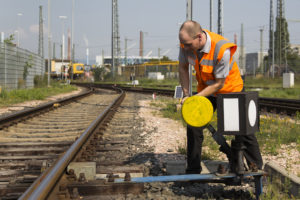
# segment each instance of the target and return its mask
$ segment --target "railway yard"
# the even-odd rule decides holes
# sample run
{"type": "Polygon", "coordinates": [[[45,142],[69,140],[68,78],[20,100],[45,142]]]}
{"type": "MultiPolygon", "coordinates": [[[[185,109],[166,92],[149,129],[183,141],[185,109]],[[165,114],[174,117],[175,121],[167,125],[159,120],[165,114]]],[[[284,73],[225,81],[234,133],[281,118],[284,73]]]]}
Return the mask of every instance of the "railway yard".
{"type": "MultiPolygon", "coordinates": [[[[185,155],[178,151],[186,142],[185,129],[182,123],[161,116],[159,109],[153,102],[171,98],[164,91],[153,100],[153,91],[144,91],[138,90],[125,92],[115,88],[112,90],[96,88],[94,86],[91,92],[86,89],[67,94],[73,97],[69,100],[66,95],[57,97],[48,102],[28,102],[2,110],[0,137],[1,148],[0,163],[0,199],[131,199],[256,199],[255,194],[259,188],[253,181],[253,177],[244,180],[242,184],[223,184],[218,178],[213,181],[177,181],[145,183],[139,182],[134,178],[164,176],[168,175],[168,162],[185,163],[185,155]],[[29,113],[23,114],[30,107],[36,107],[41,108],[29,113]],[[72,96],[77,93],[81,94],[80,98],[72,96]],[[21,110],[23,105],[25,110],[15,111],[16,107],[21,110]]],[[[289,164],[289,173],[299,174],[299,164],[300,156],[296,146],[292,144],[288,146],[283,146],[281,151],[274,157],[263,153],[264,162],[273,161],[285,170],[289,164]]],[[[203,161],[204,173],[215,173],[215,167],[210,166],[216,161],[203,161]]],[[[218,161],[226,164],[226,156],[220,154],[218,161]]],[[[268,181],[266,175],[262,180],[264,192],[268,181]]],[[[275,109],[264,108],[262,117],[268,117],[267,111],[275,109]]],[[[291,114],[289,109],[285,114],[291,114]]],[[[288,116],[292,119],[296,116],[288,116]]]]}
{"type": "Polygon", "coordinates": [[[300,200],[300,85],[299,0],[239,1],[230,0],[206,1],[181,0],[147,1],[136,0],[128,1],[113,0],[109,1],[44,1],[29,0],[25,1],[1,1],[0,46],[0,200],[300,200]]]}

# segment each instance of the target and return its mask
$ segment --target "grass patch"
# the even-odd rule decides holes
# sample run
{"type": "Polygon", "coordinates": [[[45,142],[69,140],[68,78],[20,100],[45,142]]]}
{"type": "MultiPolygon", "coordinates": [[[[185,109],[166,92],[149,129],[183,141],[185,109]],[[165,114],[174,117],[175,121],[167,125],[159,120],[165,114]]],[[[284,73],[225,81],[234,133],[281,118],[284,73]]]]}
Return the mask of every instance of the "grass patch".
{"type": "MultiPolygon", "coordinates": [[[[260,87],[277,88],[282,88],[283,82],[283,78],[281,77],[277,77],[273,79],[274,78],[269,77],[259,76],[255,77],[251,76],[246,76],[245,81],[245,83],[244,81],[246,87],[260,87]]],[[[296,88],[300,88],[300,75],[295,75],[294,83],[294,87],[296,88]]]]}
{"type": "Polygon", "coordinates": [[[300,97],[300,88],[280,88],[278,89],[273,89],[263,90],[259,91],[259,96],[263,97],[278,98],[296,99],[299,99],[300,97]]]}
{"type": "Polygon", "coordinates": [[[187,143],[185,138],[185,142],[181,145],[177,140],[178,146],[177,144],[177,149],[176,149],[179,154],[186,155],[187,153],[187,144],[186,146],[187,143]]]}
{"type": "Polygon", "coordinates": [[[282,88],[283,82],[283,81],[282,77],[274,78],[269,78],[261,76],[255,78],[250,76],[247,76],[244,85],[247,91],[249,91],[254,90],[250,88],[261,88],[266,87],[270,89],[264,89],[259,91],[259,96],[263,97],[278,98],[299,99],[300,97],[300,76],[295,76],[294,84],[294,88],[282,88]]]}
{"type": "MultiPolygon", "coordinates": [[[[300,151],[300,134],[298,134],[300,131],[300,113],[298,113],[293,122],[288,117],[280,119],[278,116],[268,117],[261,118],[260,123],[260,132],[256,133],[256,136],[261,149],[262,154],[277,155],[279,150],[281,149],[281,145],[288,145],[294,142],[298,151],[300,151]]],[[[163,99],[161,100],[152,101],[151,105],[159,108],[161,114],[164,117],[180,121],[186,126],[186,124],[183,119],[181,113],[180,109],[177,109],[178,100],[174,99],[163,99]]],[[[214,159],[220,154],[219,150],[219,146],[214,140],[211,135],[209,131],[205,129],[204,134],[205,140],[204,138],[203,147],[208,147],[212,153],[203,156],[209,159],[214,159]]],[[[217,125],[217,117],[215,112],[212,121],[210,122],[216,129],[217,125]]],[[[225,136],[225,137],[230,145],[230,140],[234,139],[234,136],[225,136]]],[[[183,150],[179,150],[180,153],[184,152],[183,150]]]]}
{"type": "Polygon", "coordinates": [[[299,112],[297,116],[293,121],[291,121],[286,117],[282,119],[278,118],[278,116],[274,116],[263,118],[261,118],[260,123],[260,131],[256,135],[259,144],[265,153],[273,155],[277,155],[281,145],[285,144],[287,145],[292,143],[296,143],[298,151],[300,151],[300,134],[298,134],[300,131],[300,126],[299,122],[300,122],[299,112]]]}
{"type": "MultiPolygon", "coordinates": [[[[277,155],[280,148],[281,150],[281,145],[286,144],[296,143],[298,152],[300,149],[300,134],[298,134],[300,131],[300,113],[297,113],[295,118],[291,122],[290,118],[285,118],[281,119],[277,116],[264,118],[261,118],[260,123],[260,132],[256,133],[256,135],[262,154],[266,154],[277,155]]],[[[271,181],[269,180],[267,185],[264,188],[264,192],[260,198],[260,199],[264,200],[283,199],[297,199],[289,194],[290,183],[286,180],[283,184],[278,184],[274,179],[271,181]]],[[[214,140],[211,136],[211,134],[208,130],[204,130],[204,139],[202,151],[202,160],[215,160],[219,159],[221,154],[222,154],[219,150],[219,146],[214,140]]],[[[174,100],[170,101],[165,101],[163,103],[156,101],[156,105],[160,105],[161,109],[159,111],[168,113],[164,116],[169,118],[183,121],[182,117],[178,118],[174,117],[179,111],[174,108],[174,100]]],[[[184,155],[187,153],[186,143],[177,147],[177,152],[184,155]]],[[[217,127],[217,117],[215,112],[212,120],[210,123],[215,127],[217,127]]],[[[230,145],[230,140],[234,139],[234,136],[225,136],[225,137],[230,145]]],[[[287,171],[289,167],[287,164],[287,171]]],[[[290,153],[288,150],[288,156],[290,153]]],[[[300,174],[296,174],[299,176],[300,174]]],[[[253,193],[253,197],[255,196],[253,193]]]]}
{"type": "Polygon", "coordinates": [[[74,86],[70,85],[66,85],[56,82],[51,84],[51,87],[44,87],[29,89],[21,89],[8,91],[6,90],[2,90],[0,94],[0,107],[7,106],[13,104],[20,103],[25,101],[36,100],[42,100],[50,96],[56,95],[62,93],[70,92],[75,90],[78,89],[74,86]]]}
{"type": "Polygon", "coordinates": [[[291,184],[290,183],[287,179],[283,182],[277,177],[273,177],[271,181],[269,177],[267,180],[268,184],[264,188],[263,194],[260,197],[261,200],[269,200],[280,199],[285,200],[289,199],[290,200],[295,200],[299,198],[295,198],[293,195],[289,195],[289,189],[291,188],[291,184]]]}
{"type": "Polygon", "coordinates": [[[153,101],[149,104],[152,106],[159,108],[160,112],[161,113],[163,117],[184,122],[181,114],[181,110],[179,108],[178,110],[179,100],[177,99],[162,99],[158,101],[153,101]]]}

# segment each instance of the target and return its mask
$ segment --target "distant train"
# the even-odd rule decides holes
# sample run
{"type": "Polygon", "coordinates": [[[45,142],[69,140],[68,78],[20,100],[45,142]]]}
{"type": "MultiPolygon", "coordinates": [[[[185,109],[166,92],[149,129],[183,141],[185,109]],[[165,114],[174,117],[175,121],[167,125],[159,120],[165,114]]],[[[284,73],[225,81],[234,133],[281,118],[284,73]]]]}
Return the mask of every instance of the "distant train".
{"type": "MultiPolygon", "coordinates": [[[[69,60],[65,60],[62,62],[63,61],[58,59],[54,59],[52,60],[51,61],[51,78],[56,79],[66,79],[64,78],[71,79],[75,80],[73,79],[87,78],[91,78],[93,74],[92,71],[96,66],[97,65],[86,65],[83,63],[71,63],[71,61],[69,60]]],[[[46,65],[47,67],[47,62],[46,65]]]]}
{"type": "Polygon", "coordinates": [[[69,73],[71,77],[71,79],[77,79],[83,77],[84,77],[84,71],[85,73],[84,68],[85,68],[83,63],[71,63],[73,64],[69,64],[69,71],[68,75],[69,73]]]}

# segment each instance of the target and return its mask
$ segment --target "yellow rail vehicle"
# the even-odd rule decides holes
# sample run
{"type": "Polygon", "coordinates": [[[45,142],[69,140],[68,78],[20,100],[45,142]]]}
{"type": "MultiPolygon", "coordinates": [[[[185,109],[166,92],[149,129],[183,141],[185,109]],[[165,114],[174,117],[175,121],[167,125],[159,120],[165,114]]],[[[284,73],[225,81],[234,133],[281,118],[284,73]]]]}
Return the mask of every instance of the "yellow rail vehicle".
{"type": "Polygon", "coordinates": [[[72,65],[71,63],[70,71],[72,78],[75,79],[79,78],[84,76],[84,64],[82,63],[73,63],[72,65]]]}

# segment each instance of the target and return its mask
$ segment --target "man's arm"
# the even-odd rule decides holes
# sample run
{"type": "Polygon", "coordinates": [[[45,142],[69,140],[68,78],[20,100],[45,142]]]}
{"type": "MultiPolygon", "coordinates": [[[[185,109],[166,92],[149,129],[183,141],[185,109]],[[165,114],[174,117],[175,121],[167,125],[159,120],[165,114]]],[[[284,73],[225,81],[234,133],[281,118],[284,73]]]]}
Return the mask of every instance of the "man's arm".
{"type": "Polygon", "coordinates": [[[218,91],[222,88],[223,88],[223,87],[225,83],[225,78],[216,78],[216,80],[214,84],[208,86],[196,95],[201,96],[208,96],[212,95],[218,91]]]}

